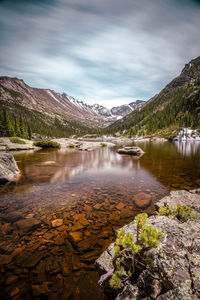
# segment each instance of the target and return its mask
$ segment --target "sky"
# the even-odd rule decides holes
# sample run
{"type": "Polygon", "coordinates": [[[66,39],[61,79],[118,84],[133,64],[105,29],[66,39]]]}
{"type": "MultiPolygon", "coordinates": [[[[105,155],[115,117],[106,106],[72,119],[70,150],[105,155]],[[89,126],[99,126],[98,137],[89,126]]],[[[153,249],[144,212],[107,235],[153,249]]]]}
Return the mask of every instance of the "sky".
{"type": "Polygon", "coordinates": [[[200,55],[200,1],[189,0],[42,0],[0,0],[0,76],[8,76],[21,78],[30,86],[40,88],[49,88],[59,92],[65,92],[79,100],[91,104],[98,103],[108,108],[119,105],[128,103],[138,99],[147,100],[156,94],[175,77],[179,75],[185,64],[200,55]]]}

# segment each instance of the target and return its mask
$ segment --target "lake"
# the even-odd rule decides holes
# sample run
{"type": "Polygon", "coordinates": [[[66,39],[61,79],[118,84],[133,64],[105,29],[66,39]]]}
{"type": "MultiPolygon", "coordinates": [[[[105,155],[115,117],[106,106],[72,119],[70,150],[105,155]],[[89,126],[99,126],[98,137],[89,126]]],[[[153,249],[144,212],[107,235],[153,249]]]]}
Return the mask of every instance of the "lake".
{"type": "Polygon", "coordinates": [[[115,231],[122,226],[133,220],[135,215],[144,211],[152,215],[155,211],[154,204],[171,190],[200,188],[200,143],[196,142],[180,143],[172,143],[168,142],[160,143],[147,142],[138,144],[146,153],[140,158],[118,154],[115,147],[111,148],[106,147],[89,152],[70,149],[30,151],[14,153],[14,156],[22,173],[19,183],[0,187],[0,264],[1,268],[0,287],[0,299],[68,299],[79,300],[94,299],[98,300],[106,299],[101,288],[97,284],[99,277],[94,266],[94,261],[115,238],[115,231]]]}

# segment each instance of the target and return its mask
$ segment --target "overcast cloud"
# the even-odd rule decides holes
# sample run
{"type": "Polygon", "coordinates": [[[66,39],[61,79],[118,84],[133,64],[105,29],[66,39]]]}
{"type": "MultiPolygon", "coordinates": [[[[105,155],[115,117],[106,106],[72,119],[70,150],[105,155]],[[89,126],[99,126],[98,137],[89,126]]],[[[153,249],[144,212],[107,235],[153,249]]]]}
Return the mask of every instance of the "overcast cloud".
{"type": "Polygon", "coordinates": [[[53,89],[59,92],[65,92],[70,95],[89,104],[98,103],[108,107],[130,102],[137,99],[147,100],[158,92],[171,80],[179,74],[185,63],[200,55],[200,40],[199,36],[200,24],[200,1],[172,0],[57,0],[29,0],[25,1],[7,0],[0,0],[0,75],[4,75],[22,78],[27,84],[36,87],[53,89]]]}

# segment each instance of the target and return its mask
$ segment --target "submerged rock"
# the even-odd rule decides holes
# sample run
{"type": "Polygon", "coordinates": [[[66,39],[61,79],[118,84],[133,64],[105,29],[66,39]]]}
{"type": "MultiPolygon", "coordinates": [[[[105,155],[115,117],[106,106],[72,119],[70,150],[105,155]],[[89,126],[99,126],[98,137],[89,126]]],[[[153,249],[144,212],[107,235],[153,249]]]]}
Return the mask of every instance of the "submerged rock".
{"type": "Polygon", "coordinates": [[[25,219],[17,221],[16,224],[19,229],[20,230],[24,232],[28,232],[26,233],[33,231],[33,230],[41,225],[41,221],[34,218],[27,218],[29,219],[25,219]]]}
{"type": "Polygon", "coordinates": [[[145,153],[144,152],[140,147],[136,147],[136,146],[134,147],[124,147],[120,149],[119,149],[116,151],[120,154],[126,154],[139,156],[145,153]]]}
{"type": "Polygon", "coordinates": [[[5,153],[0,153],[0,184],[4,184],[4,183],[16,181],[19,177],[20,176],[20,172],[16,162],[13,156],[13,155],[5,153]]]}
{"type": "MultiPolygon", "coordinates": [[[[128,299],[132,300],[141,299],[146,299],[173,300],[180,299],[184,300],[195,299],[199,299],[200,295],[200,286],[199,282],[200,274],[200,220],[191,218],[186,223],[180,223],[174,216],[156,216],[148,217],[148,225],[152,225],[155,229],[163,233],[158,247],[146,251],[145,255],[153,259],[153,265],[141,270],[137,275],[137,279],[133,282],[129,281],[118,293],[116,300],[123,300],[128,299]]],[[[163,206],[164,204],[177,206],[178,202],[188,206],[193,206],[195,215],[199,216],[200,208],[200,197],[197,193],[184,191],[175,191],[158,202],[157,207],[163,206]]],[[[112,270],[112,265],[114,242],[95,262],[97,269],[101,275],[106,273],[112,270]]],[[[124,231],[136,235],[136,226],[134,222],[123,227],[124,231]]],[[[108,294],[112,292],[107,281],[105,284],[108,294]]]]}
{"type": "Polygon", "coordinates": [[[54,227],[58,227],[62,225],[63,225],[63,219],[56,219],[51,222],[53,228],[54,227]]]}
{"type": "Polygon", "coordinates": [[[139,193],[134,196],[134,200],[135,204],[138,208],[147,208],[151,203],[151,195],[147,193],[141,192],[139,193]]]}

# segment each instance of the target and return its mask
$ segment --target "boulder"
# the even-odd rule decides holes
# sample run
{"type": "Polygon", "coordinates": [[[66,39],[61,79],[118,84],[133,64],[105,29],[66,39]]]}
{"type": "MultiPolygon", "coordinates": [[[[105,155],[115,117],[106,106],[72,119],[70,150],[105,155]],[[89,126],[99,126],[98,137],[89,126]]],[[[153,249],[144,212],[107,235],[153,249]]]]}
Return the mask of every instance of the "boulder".
{"type": "Polygon", "coordinates": [[[20,174],[20,172],[16,162],[13,156],[13,155],[5,153],[0,153],[0,184],[2,184],[15,181],[19,178],[20,174]]]}
{"type": "MultiPolygon", "coordinates": [[[[172,216],[162,216],[158,215],[149,217],[146,225],[151,225],[157,230],[163,233],[159,241],[159,247],[145,250],[145,256],[152,258],[153,265],[141,270],[134,281],[129,280],[122,289],[117,292],[116,300],[135,299],[148,299],[171,300],[180,299],[184,300],[191,299],[199,299],[200,295],[200,286],[199,282],[200,274],[200,223],[199,219],[200,197],[199,193],[184,191],[175,191],[158,202],[157,207],[163,206],[165,203],[169,205],[176,205],[180,203],[188,206],[192,205],[195,209],[194,214],[198,216],[198,219],[191,218],[186,222],[182,223],[172,216]]],[[[103,275],[112,271],[112,260],[114,256],[113,250],[115,245],[114,243],[96,260],[95,264],[100,274],[103,275]]],[[[130,233],[136,236],[136,226],[134,222],[122,227],[126,233],[130,233]]],[[[112,293],[107,280],[105,283],[105,287],[108,294],[112,293]]]]}
{"type": "Polygon", "coordinates": [[[139,156],[145,153],[144,152],[140,147],[136,147],[136,146],[134,147],[124,147],[120,149],[119,149],[116,151],[120,154],[124,154],[133,155],[139,156]]]}

